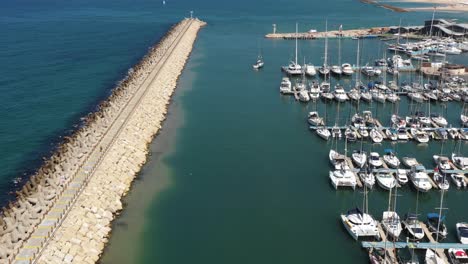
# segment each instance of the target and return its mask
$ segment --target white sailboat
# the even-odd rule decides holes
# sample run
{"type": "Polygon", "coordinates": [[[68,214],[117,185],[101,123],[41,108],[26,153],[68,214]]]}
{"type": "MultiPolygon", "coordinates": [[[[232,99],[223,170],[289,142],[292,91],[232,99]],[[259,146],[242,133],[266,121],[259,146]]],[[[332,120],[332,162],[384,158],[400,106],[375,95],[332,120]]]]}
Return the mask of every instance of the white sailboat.
{"type": "Polygon", "coordinates": [[[396,200],[397,196],[396,191],[397,193],[397,188],[393,188],[395,191],[395,197],[393,206],[392,208],[391,200],[392,194],[392,190],[390,190],[389,195],[389,202],[388,211],[383,212],[382,221],[381,221],[383,229],[387,232],[387,234],[394,238],[396,240],[397,240],[402,230],[401,221],[399,216],[396,211],[396,200]]]}
{"type": "Polygon", "coordinates": [[[298,63],[297,59],[298,55],[297,56],[298,50],[298,38],[297,40],[298,32],[298,25],[296,22],[296,29],[295,48],[295,60],[291,62],[290,63],[288,66],[284,66],[283,69],[288,75],[299,75],[303,73],[303,71],[302,66],[298,63]]]}

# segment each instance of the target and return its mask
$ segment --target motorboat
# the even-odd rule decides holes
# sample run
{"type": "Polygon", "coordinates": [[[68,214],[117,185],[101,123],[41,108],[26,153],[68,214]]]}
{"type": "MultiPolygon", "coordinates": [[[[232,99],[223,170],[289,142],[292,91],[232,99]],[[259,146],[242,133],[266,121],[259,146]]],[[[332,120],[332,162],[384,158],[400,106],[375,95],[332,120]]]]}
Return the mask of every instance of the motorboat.
{"type": "Polygon", "coordinates": [[[319,67],[318,72],[319,70],[319,74],[324,75],[324,76],[329,74],[330,72],[330,67],[326,65],[321,65],[323,66],[319,67]]]}
{"type": "Polygon", "coordinates": [[[400,236],[402,230],[401,221],[399,216],[397,212],[391,211],[384,211],[383,214],[381,223],[383,228],[387,233],[387,234],[396,239],[400,236]]]}
{"type": "Polygon", "coordinates": [[[371,92],[372,96],[372,99],[378,102],[383,103],[384,103],[386,99],[386,95],[382,92],[377,90],[375,90],[371,92]]]}
{"type": "Polygon", "coordinates": [[[312,77],[316,75],[316,69],[314,65],[310,64],[306,64],[305,67],[305,74],[308,76],[312,77]]]}
{"type": "Polygon", "coordinates": [[[408,140],[409,138],[407,132],[405,128],[400,128],[397,130],[397,134],[398,140],[408,140]]]}
{"type": "Polygon", "coordinates": [[[435,164],[437,165],[437,169],[444,173],[448,170],[451,170],[452,168],[451,163],[450,165],[448,157],[437,155],[433,155],[433,159],[435,164]]]}
{"type": "Polygon", "coordinates": [[[464,264],[468,263],[468,256],[466,252],[462,249],[451,248],[447,251],[450,262],[450,263],[455,264],[464,264]]]}
{"type": "Polygon", "coordinates": [[[403,157],[402,159],[402,163],[406,166],[410,168],[414,166],[420,165],[420,164],[415,158],[407,157],[403,157]]]}
{"type": "Polygon", "coordinates": [[[366,125],[371,126],[375,125],[375,120],[372,115],[372,113],[373,112],[365,110],[367,111],[363,111],[363,115],[362,113],[363,118],[366,123],[366,125]]]}
{"type": "Polygon", "coordinates": [[[448,129],[447,130],[448,134],[450,138],[455,140],[458,139],[459,135],[458,130],[455,128],[450,128],[448,129]]]}
{"type": "Polygon", "coordinates": [[[288,66],[283,67],[283,70],[289,75],[299,75],[303,74],[303,70],[301,65],[293,61],[291,61],[288,66]]]}
{"type": "Polygon", "coordinates": [[[364,127],[366,127],[366,123],[363,117],[357,113],[356,113],[352,116],[351,121],[352,125],[357,128],[364,127]]]}
{"type": "Polygon", "coordinates": [[[426,223],[429,230],[432,234],[438,236],[439,239],[442,239],[446,237],[448,233],[447,230],[445,223],[445,216],[441,216],[437,213],[431,213],[427,214],[427,219],[426,223]]]}
{"type": "Polygon", "coordinates": [[[283,77],[282,81],[281,82],[280,89],[280,93],[284,94],[286,93],[290,93],[292,90],[292,85],[290,79],[287,77],[283,77]]]}
{"type": "Polygon", "coordinates": [[[392,128],[390,129],[385,129],[385,134],[387,137],[388,138],[392,141],[397,141],[398,139],[398,137],[397,130],[392,128]]]}
{"type": "Polygon", "coordinates": [[[322,139],[327,140],[330,138],[331,134],[329,130],[325,127],[318,127],[316,131],[317,135],[319,135],[322,139]]]}
{"type": "Polygon", "coordinates": [[[398,158],[395,154],[395,152],[391,149],[385,149],[385,154],[383,155],[383,159],[384,161],[389,167],[394,168],[398,168],[400,164],[400,162],[398,158]]]}
{"type": "Polygon", "coordinates": [[[419,117],[413,116],[408,116],[405,118],[407,125],[408,126],[412,128],[420,128],[421,126],[421,124],[418,118],[419,117]]]}
{"type": "Polygon", "coordinates": [[[322,92],[321,94],[322,98],[327,99],[325,100],[330,100],[330,101],[334,99],[334,97],[333,93],[327,92],[322,92]]]}
{"type": "Polygon", "coordinates": [[[409,180],[407,174],[408,174],[407,170],[403,169],[397,169],[396,174],[395,172],[396,178],[397,180],[400,185],[405,185],[409,180]]]}
{"type": "Polygon", "coordinates": [[[462,223],[457,223],[456,225],[458,240],[459,238],[460,243],[464,244],[468,244],[468,223],[464,222],[460,222],[462,223]]]}
{"type": "Polygon", "coordinates": [[[409,173],[409,177],[414,187],[418,190],[422,192],[428,192],[432,187],[429,177],[424,166],[420,165],[417,165],[412,167],[409,173]]]}
{"type": "Polygon", "coordinates": [[[372,128],[370,132],[370,136],[374,144],[375,143],[381,143],[383,141],[383,137],[381,133],[375,128],[372,128]]]}
{"type": "Polygon", "coordinates": [[[316,101],[320,96],[320,87],[318,83],[317,82],[313,82],[311,85],[309,93],[310,97],[311,100],[316,101]]]}
{"type": "Polygon", "coordinates": [[[458,168],[462,170],[468,170],[468,157],[466,157],[460,156],[454,153],[452,153],[452,163],[458,168]]]}
{"type": "Polygon", "coordinates": [[[258,56],[257,60],[255,64],[253,64],[253,68],[255,69],[259,69],[263,67],[264,66],[264,62],[262,56],[258,56]]]}
{"type": "Polygon", "coordinates": [[[338,75],[342,75],[343,71],[342,73],[342,68],[338,65],[332,65],[330,69],[331,73],[338,75]]]}
{"type": "Polygon", "coordinates": [[[358,133],[362,136],[360,137],[367,138],[369,137],[369,133],[366,127],[362,126],[358,128],[358,133]]]}
{"type": "Polygon", "coordinates": [[[406,120],[403,118],[395,114],[394,113],[391,117],[392,126],[396,128],[405,128],[406,126],[406,120]]]}
{"type": "Polygon", "coordinates": [[[342,154],[341,154],[336,151],[332,149],[329,152],[329,160],[331,164],[336,168],[334,169],[344,168],[340,164],[346,163],[346,157],[342,154]]]}
{"type": "Polygon", "coordinates": [[[442,116],[441,115],[436,113],[432,113],[431,116],[431,120],[439,126],[444,127],[448,125],[448,123],[446,119],[442,116]]]}
{"type": "Polygon", "coordinates": [[[408,93],[408,97],[413,101],[420,103],[424,102],[425,98],[424,97],[421,93],[416,93],[412,92],[414,93],[408,93]]]}
{"type": "Polygon", "coordinates": [[[388,74],[394,75],[398,75],[399,73],[398,69],[397,69],[393,67],[388,67],[386,71],[387,71],[388,74]]]}
{"type": "Polygon", "coordinates": [[[443,175],[436,171],[433,174],[434,183],[442,190],[448,190],[450,186],[448,179],[443,175]]]}
{"type": "Polygon", "coordinates": [[[377,182],[380,187],[386,190],[390,190],[394,188],[396,186],[397,182],[395,178],[388,172],[378,172],[374,175],[375,177],[377,182]]]}
{"type": "Polygon", "coordinates": [[[378,75],[378,74],[377,70],[373,67],[369,66],[364,66],[363,68],[362,66],[361,72],[365,75],[370,77],[378,75]]]}
{"type": "Polygon", "coordinates": [[[357,139],[357,135],[355,130],[356,129],[352,127],[348,127],[347,129],[346,127],[345,133],[345,137],[348,142],[355,142],[357,139]]]}
{"type": "Polygon", "coordinates": [[[423,93],[423,96],[428,100],[437,101],[438,99],[438,98],[437,94],[432,91],[427,91],[423,93]]]}
{"type": "Polygon", "coordinates": [[[446,264],[446,262],[440,257],[431,249],[426,249],[425,259],[425,263],[428,264],[446,264]]]}
{"type": "Polygon", "coordinates": [[[369,172],[365,169],[364,169],[360,171],[359,170],[358,175],[360,179],[366,186],[368,188],[372,189],[375,184],[375,178],[372,172],[369,172]]]}
{"type": "Polygon", "coordinates": [[[342,135],[341,129],[337,126],[336,125],[332,127],[331,130],[332,136],[333,138],[337,138],[341,139],[342,135]]]}
{"type": "Polygon", "coordinates": [[[464,176],[465,175],[461,174],[454,173],[450,175],[452,181],[457,187],[458,188],[466,188],[467,186],[467,184],[464,178],[464,176]]]}
{"type": "Polygon", "coordinates": [[[353,152],[351,156],[352,158],[352,160],[358,167],[363,168],[366,163],[367,159],[367,155],[365,151],[357,150],[353,152]]]}
{"type": "Polygon", "coordinates": [[[308,117],[308,122],[310,125],[317,126],[322,126],[324,125],[324,121],[322,117],[320,117],[317,111],[311,111],[313,112],[309,112],[308,117]]]}
{"type": "Polygon", "coordinates": [[[468,140],[468,128],[461,128],[460,127],[458,136],[460,140],[468,140]]]}
{"type": "Polygon", "coordinates": [[[372,100],[372,95],[368,90],[365,90],[361,91],[361,99],[367,102],[371,102],[372,100]]]}
{"type": "Polygon", "coordinates": [[[461,114],[460,117],[460,119],[462,126],[467,127],[468,125],[468,115],[465,115],[461,114]]]}
{"type": "Polygon", "coordinates": [[[369,165],[376,168],[383,166],[383,163],[381,159],[379,154],[376,152],[372,152],[369,154],[368,161],[369,165]]]}
{"type": "Polygon", "coordinates": [[[359,91],[360,90],[358,90],[354,88],[352,89],[348,92],[348,95],[349,99],[353,100],[354,101],[359,101],[361,97],[361,95],[359,91]]]}
{"type": "Polygon", "coordinates": [[[356,183],[357,185],[356,179],[353,172],[351,170],[341,169],[340,170],[330,171],[329,173],[329,177],[334,188],[336,189],[339,187],[350,187],[354,189],[356,188],[356,183]]]}
{"type": "Polygon", "coordinates": [[[410,236],[416,240],[420,240],[424,238],[425,234],[422,227],[421,223],[418,219],[417,214],[413,214],[409,213],[405,215],[405,219],[402,222],[403,227],[405,228],[410,235],[410,236]]]}
{"type": "Polygon", "coordinates": [[[353,74],[354,72],[353,68],[350,63],[345,63],[341,65],[342,72],[343,74],[349,76],[353,74]]]}
{"type": "Polygon", "coordinates": [[[437,138],[438,138],[442,140],[447,140],[448,138],[448,134],[447,129],[443,128],[437,128],[439,129],[435,129],[434,132],[437,138]]]}
{"type": "Polygon", "coordinates": [[[387,65],[387,61],[383,58],[381,59],[375,60],[375,66],[384,67],[388,66],[387,65]]]}
{"type": "Polygon", "coordinates": [[[336,85],[335,87],[334,96],[335,100],[339,102],[344,102],[349,99],[343,87],[339,85],[336,85]]]}
{"type": "Polygon", "coordinates": [[[411,128],[410,130],[411,136],[412,134],[413,139],[420,143],[428,143],[429,141],[429,137],[427,133],[424,130],[416,128],[411,128]]]}
{"type": "Polygon", "coordinates": [[[305,82],[305,80],[300,81],[296,82],[293,88],[294,90],[298,92],[302,91],[306,91],[307,86],[305,82]]]}
{"type": "Polygon", "coordinates": [[[320,89],[322,93],[327,93],[331,91],[331,86],[329,82],[325,81],[324,81],[320,83],[320,89]]]}
{"type": "Polygon", "coordinates": [[[395,93],[393,92],[389,92],[385,94],[386,98],[386,100],[392,103],[395,103],[399,101],[400,99],[400,97],[395,93]]]}
{"type": "Polygon", "coordinates": [[[429,127],[433,124],[430,122],[432,122],[430,118],[426,116],[422,115],[418,115],[417,117],[419,121],[420,124],[425,127],[429,127]]]}
{"type": "Polygon", "coordinates": [[[380,237],[377,225],[378,225],[377,221],[369,214],[364,212],[359,208],[355,208],[350,210],[345,214],[341,214],[341,219],[344,226],[350,235],[356,240],[362,237],[371,237],[379,239],[380,237]]]}
{"type": "Polygon", "coordinates": [[[311,100],[310,99],[309,92],[306,90],[301,90],[298,95],[299,99],[299,101],[303,102],[307,102],[311,100]]]}

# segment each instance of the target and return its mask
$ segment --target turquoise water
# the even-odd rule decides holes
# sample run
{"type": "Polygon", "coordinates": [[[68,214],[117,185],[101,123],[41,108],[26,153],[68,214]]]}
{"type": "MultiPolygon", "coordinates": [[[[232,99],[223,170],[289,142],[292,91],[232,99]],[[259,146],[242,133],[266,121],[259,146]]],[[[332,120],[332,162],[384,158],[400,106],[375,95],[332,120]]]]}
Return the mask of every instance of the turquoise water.
{"type": "MultiPolygon", "coordinates": [[[[102,259],[103,263],[306,263],[321,261],[355,263],[365,261],[365,254],[345,232],[338,220],[338,215],[362,201],[362,195],[357,191],[334,191],[329,183],[327,154],[331,146],[309,131],[305,122],[306,113],[314,108],[313,104],[299,104],[289,97],[281,97],[277,89],[282,76],[278,68],[292,58],[295,44],[291,41],[263,39],[263,35],[271,31],[271,24],[276,23],[280,32],[294,30],[295,23],[299,22],[300,29],[324,29],[327,17],[330,30],[343,24],[344,28],[396,25],[402,17],[404,24],[422,24],[432,13],[401,14],[352,1],[245,1],[184,1],[167,0],[164,7],[160,1],[79,1],[70,3],[22,1],[2,4],[0,11],[0,40],[4,47],[0,52],[4,67],[0,76],[1,112],[5,114],[0,123],[1,168],[0,172],[2,200],[6,200],[8,191],[13,190],[11,179],[34,169],[58,140],[79,122],[79,117],[91,110],[136,61],[160,38],[171,24],[177,22],[191,10],[209,23],[201,32],[191,58],[182,76],[163,130],[151,147],[152,156],[125,199],[126,209],[115,223],[109,246],[102,259]],[[265,70],[253,72],[250,65],[257,55],[260,44],[266,63],[265,70]]],[[[450,191],[447,198],[450,241],[455,240],[453,226],[455,222],[468,219],[464,202],[467,198],[466,191],[450,191]]],[[[414,155],[428,167],[432,166],[430,156],[441,151],[440,143],[432,143],[426,146],[408,143],[395,146],[400,155],[414,155]]],[[[300,57],[319,65],[323,55],[323,40],[300,41],[300,57]]],[[[387,193],[377,189],[371,193],[370,210],[377,219],[387,206],[387,193]]],[[[398,203],[400,215],[414,209],[416,192],[405,186],[398,203]]],[[[381,56],[383,48],[377,40],[364,41],[362,61],[370,61],[381,56]]],[[[438,192],[419,196],[421,213],[432,212],[438,201],[438,192]]],[[[355,62],[356,41],[344,40],[342,61],[355,62]]],[[[433,104],[432,109],[449,114],[449,120],[454,124],[462,106],[458,104],[449,104],[447,109],[433,104]]],[[[394,110],[390,104],[382,105],[361,105],[361,110],[370,107],[384,121],[394,110]]],[[[344,123],[352,111],[348,104],[340,108],[340,122],[344,123]]],[[[336,40],[330,40],[330,61],[336,63],[336,40]]],[[[331,120],[335,120],[336,104],[327,108],[331,120]]],[[[468,20],[467,14],[448,14],[443,16],[468,20]]],[[[365,145],[365,149],[383,151],[384,146],[365,145]]],[[[401,102],[400,113],[408,111],[407,102],[401,102]]],[[[454,147],[446,144],[443,151],[448,154],[454,147]]],[[[456,61],[468,63],[467,54],[456,61]]],[[[348,85],[353,81],[343,79],[339,82],[348,85]]],[[[322,113],[326,106],[319,103],[318,107],[322,113]]],[[[355,143],[350,149],[360,147],[355,143]]]]}

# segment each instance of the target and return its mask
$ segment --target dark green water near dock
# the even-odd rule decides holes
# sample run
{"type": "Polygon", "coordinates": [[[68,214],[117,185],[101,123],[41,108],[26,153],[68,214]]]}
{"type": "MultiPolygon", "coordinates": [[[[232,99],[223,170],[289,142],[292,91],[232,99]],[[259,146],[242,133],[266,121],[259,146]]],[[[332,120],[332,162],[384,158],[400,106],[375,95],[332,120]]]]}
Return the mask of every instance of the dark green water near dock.
{"type": "MultiPolygon", "coordinates": [[[[290,97],[280,95],[278,89],[281,78],[279,67],[287,63],[294,53],[294,41],[263,40],[261,35],[270,31],[272,23],[277,23],[282,31],[292,31],[297,20],[301,28],[323,29],[326,16],[333,28],[343,23],[347,28],[391,24],[397,24],[401,15],[405,23],[417,24],[431,15],[427,13],[399,14],[350,1],[330,2],[296,1],[293,6],[284,1],[253,3],[241,1],[238,6],[213,12],[216,6],[195,11],[209,23],[201,32],[192,56],[182,77],[165,128],[150,149],[158,155],[153,155],[125,201],[128,207],[115,222],[110,243],[102,259],[103,263],[313,263],[319,262],[340,263],[366,263],[365,253],[348,235],[339,221],[339,214],[363,202],[360,191],[343,190],[335,191],[329,183],[328,172],[330,168],[327,157],[331,144],[322,140],[309,130],[306,121],[307,113],[316,107],[313,103],[300,104],[290,97]],[[259,41],[266,63],[265,68],[258,72],[252,71],[251,64],[257,55],[259,41]]],[[[424,146],[409,142],[395,145],[388,143],[380,145],[365,144],[364,148],[382,153],[385,148],[392,147],[402,156],[414,156],[429,168],[433,168],[432,155],[441,152],[441,144],[436,141],[424,146]]],[[[468,220],[467,191],[452,190],[446,195],[447,221],[450,233],[446,241],[456,241],[454,223],[468,220]]],[[[300,41],[300,57],[317,65],[322,62],[324,40],[300,41]]],[[[400,215],[415,210],[416,192],[406,185],[399,192],[397,209],[400,215]]],[[[370,211],[378,220],[387,207],[388,193],[377,188],[370,193],[370,211]]],[[[362,62],[370,61],[382,56],[383,46],[378,40],[367,40],[363,42],[362,62]]],[[[438,205],[439,191],[419,195],[419,210],[422,219],[438,205]]],[[[445,107],[439,104],[430,105],[432,110],[447,114],[450,123],[457,124],[462,105],[451,102],[445,107]]],[[[361,111],[371,108],[384,124],[395,110],[393,104],[361,104],[361,111]]],[[[355,63],[356,41],[344,39],[342,62],[355,63]]],[[[349,103],[340,107],[340,123],[345,124],[353,110],[349,103]]],[[[337,40],[330,40],[330,61],[337,63],[337,40]]],[[[336,103],[326,106],[331,123],[335,121],[336,103]]],[[[407,100],[403,99],[398,110],[402,115],[410,111],[407,100]]],[[[455,146],[451,143],[444,145],[443,152],[449,155],[455,146]]],[[[339,82],[348,87],[355,81],[343,78],[339,82]]],[[[468,55],[458,57],[458,62],[468,62],[468,55]]],[[[320,103],[317,108],[323,114],[326,105],[320,103]]],[[[403,81],[415,78],[409,74],[402,76],[403,81]]],[[[349,145],[350,150],[359,148],[359,143],[349,145]]],[[[460,148],[467,155],[466,144],[460,148]]]]}

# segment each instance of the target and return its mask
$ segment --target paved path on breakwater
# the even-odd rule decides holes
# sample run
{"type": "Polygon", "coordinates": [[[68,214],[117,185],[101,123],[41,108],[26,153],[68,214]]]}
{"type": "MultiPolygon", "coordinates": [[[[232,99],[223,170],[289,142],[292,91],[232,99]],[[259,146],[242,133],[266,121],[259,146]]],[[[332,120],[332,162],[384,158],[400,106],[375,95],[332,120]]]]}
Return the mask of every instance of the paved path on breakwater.
{"type": "Polygon", "coordinates": [[[187,20],[179,24],[180,29],[176,37],[161,59],[156,64],[149,75],[118,115],[77,173],[34,231],[18,250],[13,259],[13,263],[93,263],[97,261],[111,230],[109,226],[116,212],[122,208],[120,201],[121,196],[127,192],[132,180],[146,159],[147,145],[160,128],[160,123],[164,118],[167,104],[195,40],[197,32],[204,23],[198,20],[187,20]],[[114,172],[112,172],[121,166],[125,167],[114,172]],[[113,189],[106,192],[106,188],[113,189]],[[163,88],[165,93],[161,94],[163,88]]]}

